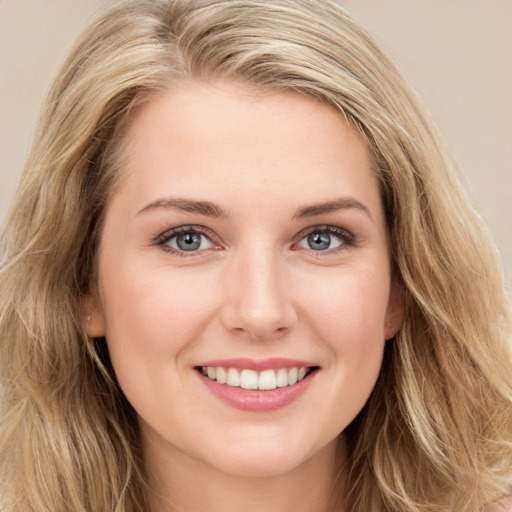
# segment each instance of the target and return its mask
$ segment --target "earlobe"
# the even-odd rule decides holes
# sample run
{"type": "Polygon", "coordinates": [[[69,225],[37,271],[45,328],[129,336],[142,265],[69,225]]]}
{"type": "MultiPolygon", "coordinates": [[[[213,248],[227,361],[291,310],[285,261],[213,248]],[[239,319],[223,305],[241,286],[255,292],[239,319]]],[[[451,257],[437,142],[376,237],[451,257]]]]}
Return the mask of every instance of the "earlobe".
{"type": "Polygon", "coordinates": [[[85,318],[85,324],[87,333],[90,338],[98,338],[106,336],[106,324],[102,306],[98,298],[97,290],[93,290],[85,297],[83,304],[83,314],[85,318]]]}
{"type": "Polygon", "coordinates": [[[395,336],[402,326],[404,321],[404,302],[400,286],[395,283],[391,283],[391,286],[386,315],[385,334],[385,339],[388,340],[395,336]]]}

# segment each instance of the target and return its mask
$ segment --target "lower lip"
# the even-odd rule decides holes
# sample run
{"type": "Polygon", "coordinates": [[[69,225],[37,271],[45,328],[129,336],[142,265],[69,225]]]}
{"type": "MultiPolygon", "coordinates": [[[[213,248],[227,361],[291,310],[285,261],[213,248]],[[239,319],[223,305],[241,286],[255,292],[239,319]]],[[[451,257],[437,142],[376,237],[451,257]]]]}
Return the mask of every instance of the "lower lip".
{"type": "Polygon", "coordinates": [[[300,397],[306,390],[318,371],[313,371],[306,376],[303,380],[292,385],[272,390],[247,390],[240,387],[233,387],[226,384],[221,384],[197,372],[199,376],[209,390],[216,396],[228,404],[238,409],[256,412],[272,411],[280,409],[288,405],[300,397]]]}

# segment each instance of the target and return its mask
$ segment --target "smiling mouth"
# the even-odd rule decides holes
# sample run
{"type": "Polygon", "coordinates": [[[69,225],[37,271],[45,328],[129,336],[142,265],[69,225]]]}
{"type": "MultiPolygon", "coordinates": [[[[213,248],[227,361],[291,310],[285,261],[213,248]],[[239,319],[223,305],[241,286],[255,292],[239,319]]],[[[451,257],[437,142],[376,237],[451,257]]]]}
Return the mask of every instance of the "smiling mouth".
{"type": "Polygon", "coordinates": [[[195,369],[211,380],[220,384],[224,384],[230,387],[241,388],[247,390],[258,390],[262,391],[288,387],[293,385],[301,381],[314,371],[318,370],[318,366],[310,367],[299,367],[268,369],[261,371],[257,371],[250,369],[245,369],[208,366],[195,367],[195,369]]]}

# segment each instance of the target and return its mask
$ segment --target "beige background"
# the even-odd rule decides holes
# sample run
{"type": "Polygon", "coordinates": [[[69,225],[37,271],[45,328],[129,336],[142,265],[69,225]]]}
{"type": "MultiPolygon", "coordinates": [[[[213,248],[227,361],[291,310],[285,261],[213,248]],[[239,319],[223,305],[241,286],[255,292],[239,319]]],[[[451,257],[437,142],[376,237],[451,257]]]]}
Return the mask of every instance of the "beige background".
{"type": "MultiPolygon", "coordinates": [[[[396,61],[425,100],[464,171],[462,178],[475,204],[487,222],[500,249],[509,282],[512,278],[512,109],[512,0],[341,0],[343,5],[373,33],[381,44],[396,61]]],[[[0,0],[0,221],[4,216],[13,194],[30,142],[37,111],[53,77],[57,71],[74,39],[97,7],[114,0],[0,0]]]]}

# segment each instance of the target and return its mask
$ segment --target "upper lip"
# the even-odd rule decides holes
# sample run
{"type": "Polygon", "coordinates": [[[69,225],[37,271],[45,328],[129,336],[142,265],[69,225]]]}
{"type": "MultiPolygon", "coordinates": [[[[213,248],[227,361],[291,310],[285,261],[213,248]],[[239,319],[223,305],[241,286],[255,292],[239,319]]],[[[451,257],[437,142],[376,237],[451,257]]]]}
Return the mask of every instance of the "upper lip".
{"type": "Polygon", "coordinates": [[[248,369],[256,371],[262,371],[270,369],[301,367],[306,367],[304,368],[319,366],[309,361],[278,357],[259,360],[248,358],[234,358],[215,360],[210,360],[202,362],[197,365],[199,367],[218,367],[244,369],[248,369]]]}

